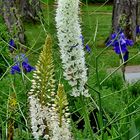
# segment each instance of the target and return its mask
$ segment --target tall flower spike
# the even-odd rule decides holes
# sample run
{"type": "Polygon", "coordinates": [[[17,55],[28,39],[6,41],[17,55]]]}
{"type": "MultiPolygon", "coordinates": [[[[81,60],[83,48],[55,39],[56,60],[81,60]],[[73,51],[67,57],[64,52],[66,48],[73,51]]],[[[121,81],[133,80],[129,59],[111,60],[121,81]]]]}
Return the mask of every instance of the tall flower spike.
{"type": "Polygon", "coordinates": [[[67,98],[66,94],[64,90],[64,86],[61,84],[59,84],[58,87],[57,96],[56,94],[55,102],[58,115],[58,120],[60,129],[61,137],[60,139],[63,140],[72,140],[72,137],[70,129],[70,120],[69,115],[71,115],[67,112],[69,111],[68,106],[67,98]]]}
{"type": "MultiPolygon", "coordinates": [[[[55,105],[52,104],[53,101],[54,103],[54,99],[55,91],[54,93],[55,87],[55,80],[53,79],[54,75],[54,71],[52,54],[51,49],[52,41],[50,36],[49,35],[46,39],[45,46],[44,44],[43,50],[40,55],[39,60],[36,67],[36,71],[34,71],[33,77],[31,91],[30,89],[29,93],[30,113],[32,133],[35,139],[37,140],[41,137],[44,137],[42,138],[47,139],[51,137],[53,137],[49,135],[51,130],[51,135],[54,133],[54,126],[49,126],[51,123],[51,121],[53,125],[56,117],[57,118],[54,108],[55,105]]],[[[55,123],[57,129],[57,123],[55,123]]]]}
{"type": "Polygon", "coordinates": [[[49,35],[46,39],[45,46],[44,44],[43,50],[40,55],[38,62],[36,66],[36,71],[34,71],[32,85],[31,93],[35,95],[39,98],[41,104],[44,104],[46,101],[50,101],[51,96],[55,95],[54,94],[55,87],[54,72],[54,68],[52,54],[51,49],[52,51],[51,44],[52,46],[52,41],[50,36],[49,35]]]}
{"type": "Polygon", "coordinates": [[[89,96],[88,90],[84,88],[87,81],[87,69],[85,64],[85,60],[83,46],[81,38],[81,32],[78,15],[79,9],[79,0],[58,0],[58,8],[57,8],[55,20],[56,20],[57,35],[59,42],[60,49],[62,62],[64,71],[64,75],[69,84],[71,85],[72,89],[72,96],[76,96],[74,97],[80,96],[80,94],[85,96],[89,96]]]}

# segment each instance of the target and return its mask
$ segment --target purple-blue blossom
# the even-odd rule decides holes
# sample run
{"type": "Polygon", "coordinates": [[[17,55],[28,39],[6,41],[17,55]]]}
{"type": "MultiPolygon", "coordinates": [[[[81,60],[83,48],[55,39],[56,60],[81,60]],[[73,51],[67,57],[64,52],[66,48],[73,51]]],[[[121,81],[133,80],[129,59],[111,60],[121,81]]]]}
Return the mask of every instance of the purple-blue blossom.
{"type": "Polygon", "coordinates": [[[22,61],[22,66],[24,71],[26,72],[30,72],[36,69],[34,68],[36,67],[32,67],[29,63],[23,62],[22,61]]]}
{"type": "Polygon", "coordinates": [[[9,48],[10,52],[12,52],[16,49],[16,45],[13,39],[10,39],[9,44],[9,48]]]}
{"type": "Polygon", "coordinates": [[[20,67],[20,66],[16,64],[17,65],[12,66],[11,69],[10,73],[12,74],[19,73],[21,72],[20,67]]]}
{"type": "Polygon", "coordinates": [[[139,35],[140,35],[140,26],[138,24],[136,27],[136,34],[139,35]]]}
{"type": "Polygon", "coordinates": [[[20,54],[16,56],[15,57],[14,59],[15,65],[11,67],[11,74],[20,73],[22,69],[25,73],[26,73],[30,72],[36,69],[34,68],[36,67],[31,66],[28,61],[28,58],[24,55],[26,54],[21,54],[23,53],[20,54]]]}
{"type": "Polygon", "coordinates": [[[108,46],[113,46],[113,48],[116,54],[119,54],[124,53],[128,51],[128,46],[133,46],[134,44],[135,43],[131,40],[126,38],[124,33],[122,32],[124,31],[119,31],[121,32],[115,33],[112,34],[110,39],[106,44],[106,46],[110,47],[108,46]]]}
{"type": "Polygon", "coordinates": [[[85,47],[87,52],[90,53],[91,51],[91,47],[90,49],[89,45],[86,45],[85,47]]]}
{"type": "Polygon", "coordinates": [[[129,58],[129,51],[126,51],[124,55],[123,54],[123,59],[125,63],[129,58]]]}
{"type": "MultiPolygon", "coordinates": [[[[88,44],[85,46],[85,50],[89,53],[91,52],[91,49],[88,44]]],[[[81,34],[80,39],[82,40],[82,44],[84,47],[84,38],[81,34]]]]}

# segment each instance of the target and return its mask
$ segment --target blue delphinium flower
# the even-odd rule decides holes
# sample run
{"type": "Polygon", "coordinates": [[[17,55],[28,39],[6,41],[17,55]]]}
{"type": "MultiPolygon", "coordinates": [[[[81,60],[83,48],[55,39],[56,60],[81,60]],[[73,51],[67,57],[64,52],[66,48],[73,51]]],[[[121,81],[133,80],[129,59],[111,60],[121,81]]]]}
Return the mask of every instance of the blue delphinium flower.
{"type": "Polygon", "coordinates": [[[28,64],[30,63],[22,62],[22,66],[24,71],[26,72],[30,72],[34,70],[36,69],[30,65],[28,64]]]}
{"type": "Polygon", "coordinates": [[[129,56],[129,51],[126,51],[123,57],[124,62],[126,62],[128,60],[129,56]]]}
{"type": "Polygon", "coordinates": [[[10,52],[12,52],[16,49],[16,45],[13,39],[10,39],[9,44],[9,48],[10,52]]]}
{"type": "Polygon", "coordinates": [[[15,65],[11,67],[11,74],[20,73],[22,68],[24,72],[27,73],[32,71],[35,70],[35,67],[33,67],[29,64],[28,59],[25,55],[26,54],[22,54],[22,53],[18,55],[14,58],[15,65]]]}
{"type": "Polygon", "coordinates": [[[90,49],[89,45],[86,45],[85,47],[87,52],[90,53],[91,51],[91,47],[90,49]]]}
{"type": "Polygon", "coordinates": [[[15,56],[14,61],[15,62],[19,65],[20,65],[20,63],[24,62],[28,63],[28,59],[25,54],[21,53],[20,54],[15,56]]]}
{"type": "Polygon", "coordinates": [[[123,54],[128,51],[128,47],[127,49],[128,46],[133,46],[134,44],[134,42],[133,41],[126,38],[125,35],[122,30],[117,33],[113,33],[111,36],[111,39],[106,43],[106,47],[107,45],[108,47],[111,46],[115,47],[113,48],[116,54],[120,54],[123,53],[123,54]]]}
{"type": "MultiPolygon", "coordinates": [[[[88,44],[85,46],[85,50],[89,53],[91,52],[91,49],[88,44]]],[[[81,34],[80,39],[82,40],[82,44],[84,47],[84,38],[81,34]]]]}
{"type": "Polygon", "coordinates": [[[140,26],[138,24],[136,27],[136,34],[139,35],[140,35],[140,26]]]}
{"type": "Polygon", "coordinates": [[[20,66],[16,64],[17,65],[12,66],[11,69],[11,74],[20,73],[21,72],[20,67],[20,66]]]}

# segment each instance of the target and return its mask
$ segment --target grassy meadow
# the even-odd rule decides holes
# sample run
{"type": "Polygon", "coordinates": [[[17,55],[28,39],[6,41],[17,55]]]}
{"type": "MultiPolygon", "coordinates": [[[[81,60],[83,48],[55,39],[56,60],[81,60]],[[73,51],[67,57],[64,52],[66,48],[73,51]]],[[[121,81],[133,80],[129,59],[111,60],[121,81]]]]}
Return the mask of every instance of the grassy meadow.
{"type": "MultiPolygon", "coordinates": [[[[111,47],[105,50],[97,60],[97,57],[102,51],[105,47],[105,41],[109,36],[111,32],[112,9],[112,5],[91,5],[81,4],[80,19],[82,33],[84,37],[85,43],[89,45],[92,51],[89,54],[85,49],[86,64],[88,68],[88,81],[87,86],[92,97],[86,99],[86,104],[87,110],[90,120],[90,124],[93,130],[95,140],[140,140],[140,124],[139,126],[140,118],[140,82],[135,83],[130,85],[124,82],[120,73],[115,73],[103,82],[104,80],[109,74],[107,71],[108,68],[117,67],[120,65],[119,56],[115,53],[111,47]],[[102,130],[100,130],[100,120],[98,114],[99,103],[100,105],[99,99],[97,91],[100,91],[101,95],[101,100],[104,126],[102,130]],[[97,77],[98,75],[98,79],[102,84],[100,89],[98,86],[97,77]]],[[[57,5],[53,2],[49,4],[44,0],[42,4],[42,9],[44,17],[44,22],[40,23],[24,22],[25,33],[26,37],[26,46],[27,50],[26,54],[28,58],[31,65],[35,66],[44,43],[45,42],[46,34],[47,33],[51,34],[53,42],[53,46],[52,51],[55,70],[55,75],[56,83],[62,82],[66,91],[69,103],[69,107],[71,115],[72,123],[71,123],[73,135],[75,140],[92,140],[89,131],[84,129],[85,124],[83,120],[82,104],[78,98],[76,99],[70,96],[69,93],[71,89],[66,80],[63,78],[62,73],[63,73],[55,25],[55,17],[56,9],[57,5]]],[[[6,140],[6,136],[8,132],[7,126],[10,120],[13,120],[14,124],[14,133],[13,140],[33,140],[33,137],[31,133],[28,106],[27,94],[30,89],[31,85],[32,76],[32,72],[25,75],[21,74],[10,75],[10,69],[13,64],[12,59],[10,52],[5,59],[6,71],[1,75],[0,80],[0,140],[6,140]],[[9,99],[11,95],[13,99],[13,106],[16,104],[15,108],[10,106],[9,99]]],[[[129,47],[130,53],[130,58],[137,54],[139,50],[138,48],[139,44],[137,43],[134,47],[129,47]]],[[[135,57],[135,58],[128,62],[128,65],[140,65],[140,56],[135,57]]],[[[2,25],[4,28],[4,22],[0,16],[1,31],[3,30],[2,25]]],[[[3,50],[9,45],[5,44],[4,48],[2,48],[0,54],[5,53],[3,50]]]]}

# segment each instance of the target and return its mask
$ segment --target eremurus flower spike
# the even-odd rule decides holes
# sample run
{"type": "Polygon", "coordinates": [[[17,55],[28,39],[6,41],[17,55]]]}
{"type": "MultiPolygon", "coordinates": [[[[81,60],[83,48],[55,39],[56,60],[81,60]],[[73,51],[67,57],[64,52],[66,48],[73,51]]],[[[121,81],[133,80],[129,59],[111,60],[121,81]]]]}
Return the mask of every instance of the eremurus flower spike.
{"type": "Polygon", "coordinates": [[[85,85],[87,81],[87,68],[85,62],[85,57],[82,39],[80,38],[81,36],[81,29],[80,27],[78,14],[79,12],[79,0],[58,0],[58,8],[57,6],[55,21],[56,19],[57,36],[58,38],[61,56],[62,62],[62,66],[64,70],[64,72],[63,74],[65,78],[68,82],[69,84],[72,88],[72,93],[71,95],[76,97],[82,95],[86,97],[88,97],[90,96],[88,91],[85,87],[85,85]]]}
{"type": "Polygon", "coordinates": [[[55,100],[56,109],[58,114],[58,119],[60,130],[62,137],[62,139],[69,140],[73,139],[72,138],[72,135],[70,129],[70,115],[68,107],[67,95],[66,95],[63,84],[59,83],[57,93],[55,100]]]}
{"type": "Polygon", "coordinates": [[[52,96],[54,95],[55,85],[55,81],[53,77],[54,77],[54,68],[52,54],[51,49],[52,51],[51,45],[52,47],[52,41],[50,36],[48,35],[46,39],[45,44],[43,48],[43,50],[40,55],[39,59],[36,66],[36,71],[34,71],[33,78],[34,78],[32,84],[32,88],[30,92],[37,96],[40,101],[41,104],[44,104],[46,101],[49,102],[51,97],[52,96]]]}
{"type": "Polygon", "coordinates": [[[36,71],[34,71],[31,89],[29,92],[29,96],[30,112],[31,123],[32,133],[34,137],[34,139],[38,140],[41,138],[48,140],[72,140],[71,133],[69,129],[69,120],[68,113],[65,113],[67,109],[66,103],[67,105],[66,95],[62,93],[64,93],[63,86],[59,87],[58,94],[58,95],[55,94],[55,90],[54,69],[52,53],[51,49],[52,51],[51,45],[52,47],[52,41],[50,36],[47,36],[46,41],[36,66],[36,71]]]}
{"type": "Polygon", "coordinates": [[[55,117],[56,113],[55,112],[53,113],[54,109],[52,108],[54,99],[55,91],[54,93],[55,87],[54,72],[53,60],[52,55],[52,51],[51,45],[52,47],[52,41],[50,35],[48,35],[46,39],[45,44],[43,47],[43,49],[39,57],[39,59],[36,66],[36,71],[34,71],[33,76],[32,84],[31,89],[29,92],[30,113],[32,130],[33,131],[33,135],[35,139],[39,139],[40,137],[44,137],[46,140],[49,136],[49,131],[51,131],[49,127],[48,129],[49,118],[51,121],[50,117],[52,112],[54,115],[55,117]]]}

